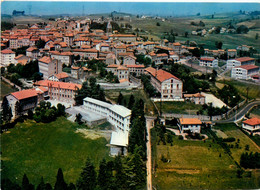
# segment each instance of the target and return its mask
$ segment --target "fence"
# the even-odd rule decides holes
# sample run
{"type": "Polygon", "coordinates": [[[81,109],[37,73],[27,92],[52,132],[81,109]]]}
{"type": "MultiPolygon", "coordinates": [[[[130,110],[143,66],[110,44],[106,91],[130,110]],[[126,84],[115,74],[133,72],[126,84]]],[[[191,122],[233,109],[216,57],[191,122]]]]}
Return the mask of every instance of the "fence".
{"type": "Polygon", "coordinates": [[[9,80],[2,76],[1,75],[1,80],[5,81],[7,83],[13,87],[17,88],[20,92],[22,89],[21,87],[13,83],[9,80]]]}

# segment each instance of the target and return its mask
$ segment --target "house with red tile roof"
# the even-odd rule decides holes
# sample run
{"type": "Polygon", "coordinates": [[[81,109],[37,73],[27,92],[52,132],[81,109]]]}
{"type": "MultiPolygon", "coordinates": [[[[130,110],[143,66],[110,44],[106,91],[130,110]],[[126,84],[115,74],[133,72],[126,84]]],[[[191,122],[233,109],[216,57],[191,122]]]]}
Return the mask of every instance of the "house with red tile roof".
{"type": "Polygon", "coordinates": [[[140,75],[144,74],[145,66],[143,65],[127,65],[127,67],[129,71],[129,73],[133,75],[134,76],[142,76],[140,75]]]}
{"type": "Polygon", "coordinates": [[[232,69],[234,67],[245,65],[255,65],[255,60],[254,58],[246,57],[239,57],[241,58],[232,59],[227,61],[227,69],[232,69]]]}
{"type": "Polygon", "coordinates": [[[43,74],[43,78],[46,79],[47,79],[51,76],[62,72],[62,63],[56,59],[52,59],[52,58],[48,56],[45,56],[41,58],[38,61],[39,68],[39,72],[43,74]]]}
{"type": "Polygon", "coordinates": [[[145,69],[145,74],[147,74],[151,76],[151,83],[155,88],[157,91],[161,93],[161,98],[164,99],[182,99],[183,87],[183,83],[180,79],[168,72],[161,69],[159,70],[153,68],[153,67],[149,67],[145,69]]]}
{"type": "Polygon", "coordinates": [[[18,117],[23,114],[27,114],[29,110],[34,110],[35,106],[36,108],[38,103],[38,98],[39,92],[38,92],[34,89],[27,89],[25,90],[14,92],[6,96],[6,98],[8,102],[10,107],[11,107],[12,113],[14,119],[18,117]]]}
{"type": "Polygon", "coordinates": [[[65,82],[61,82],[45,80],[41,80],[34,83],[35,86],[40,87],[44,87],[48,89],[48,94],[51,100],[56,100],[62,102],[75,103],[74,99],[76,94],[77,94],[77,91],[82,88],[82,85],[78,84],[65,82]]]}
{"type": "Polygon", "coordinates": [[[181,133],[185,132],[200,133],[201,129],[202,122],[200,122],[202,121],[196,118],[179,118],[178,121],[177,125],[178,125],[180,132],[181,133]]]}
{"type": "Polygon", "coordinates": [[[60,61],[61,63],[66,65],[68,66],[72,64],[72,57],[73,53],[69,52],[64,52],[54,51],[50,51],[49,53],[52,59],[56,59],[60,61]]]}
{"type": "Polygon", "coordinates": [[[15,56],[15,52],[10,49],[5,49],[1,51],[1,66],[7,66],[12,63],[15,64],[15,58],[14,60],[15,56]]]}
{"type": "Polygon", "coordinates": [[[252,119],[248,119],[242,122],[242,129],[243,129],[251,134],[251,135],[260,134],[260,119],[256,118],[250,118],[252,119]]]}
{"type": "Polygon", "coordinates": [[[135,65],[136,64],[136,60],[137,58],[136,57],[132,55],[127,55],[129,56],[125,56],[123,60],[123,65],[126,65],[124,66],[129,65],[135,65]]]}
{"type": "Polygon", "coordinates": [[[188,100],[196,104],[200,104],[201,105],[205,104],[205,96],[200,93],[196,93],[194,94],[185,94],[183,95],[185,100],[188,100]]]}
{"type": "Polygon", "coordinates": [[[22,54],[21,54],[15,57],[15,64],[17,64],[26,65],[30,60],[30,58],[22,54]]]}
{"type": "Polygon", "coordinates": [[[255,75],[259,74],[259,66],[253,65],[241,65],[243,66],[239,66],[232,68],[231,73],[231,78],[240,79],[249,80],[247,79],[252,79],[252,76],[255,75]]]}
{"type": "Polygon", "coordinates": [[[125,82],[126,81],[121,79],[126,79],[128,82],[129,78],[129,71],[127,67],[120,65],[116,65],[115,64],[107,66],[106,70],[108,71],[106,72],[111,72],[115,75],[117,76],[119,81],[121,80],[125,82]]]}
{"type": "Polygon", "coordinates": [[[32,46],[27,49],[26,50],[26,56],[30,57],[34,59],[36,59],[39,55],[39,49],[36,47],[32,46]]]}
{"type": "Polygon", "coordinates": [[[201,57],[199,63],[200,66],[213,67],[218,67],[218,60],[212,57],[201,57]]]}
{"type": "Polygon", "coordinates": [[[49,77],[48,80],[52,81],[67,82],[69,81],[69,76],[66,72],[62,72],[57,74],[56,74],[49,77]]]}

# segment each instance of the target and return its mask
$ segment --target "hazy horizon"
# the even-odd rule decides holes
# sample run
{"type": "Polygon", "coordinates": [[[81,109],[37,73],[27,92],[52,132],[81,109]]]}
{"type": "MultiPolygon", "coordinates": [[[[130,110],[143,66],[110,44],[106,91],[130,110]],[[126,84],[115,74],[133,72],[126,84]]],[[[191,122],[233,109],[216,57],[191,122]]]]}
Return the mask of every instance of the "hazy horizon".
{"type": "Polygon", "coordinates": [[[181,3],[175,2],[171,3],[163,2],[164,3],[156,2],[91,2],[77,2],[73,1],[69,2],[68,1],[62,2],[38,1],[2,1],[1,12],[3,14],[12,14],[13,10],[24,11],[26,15],[30,14],[35,15],[49,15],[64,14],[77,15],[100,14],[109,13],[115,11],[133,14],[146,15],[177,16],[181,16],[194,15],[201,12],[201,15],[206,15],[215,13],[236,12],[240,10],[247,11],[251,11],[260,10],[260,3],[201,3],[188,3],[190,2],[181,3]]]}

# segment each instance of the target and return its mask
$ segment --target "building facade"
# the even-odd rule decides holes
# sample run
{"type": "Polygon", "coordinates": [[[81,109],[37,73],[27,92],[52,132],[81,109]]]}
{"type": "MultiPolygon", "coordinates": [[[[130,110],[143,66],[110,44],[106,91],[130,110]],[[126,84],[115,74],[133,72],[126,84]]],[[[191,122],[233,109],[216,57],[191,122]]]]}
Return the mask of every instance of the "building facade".
{"type": "Polygon", "coordinates": [[[38,60],[39,68],[39,72],[43,74],[43,78],[46,79],[47,79],[51,76],[62,72],[62,66],[61,62],[55,59],[51,59],[51,57],[46,56],[38,60]]]}
{"type": "Polygon", "coordinates": [[[247,79],[252,79],[252,76],[255,75],[259,74],[259,67],[255,65],[244,65],[240,66],[232,68],[231,73],[231,78],[240,79],[249,80],[247,79]]]}
{"type": "Polygon", "coordinates": [[[12,63],[14,64],[16,63],[15,60],[15,52],[11,51],[13,50],[7,49],[5,49],[1,51],[1,66],[7,66],[12,63]]]}

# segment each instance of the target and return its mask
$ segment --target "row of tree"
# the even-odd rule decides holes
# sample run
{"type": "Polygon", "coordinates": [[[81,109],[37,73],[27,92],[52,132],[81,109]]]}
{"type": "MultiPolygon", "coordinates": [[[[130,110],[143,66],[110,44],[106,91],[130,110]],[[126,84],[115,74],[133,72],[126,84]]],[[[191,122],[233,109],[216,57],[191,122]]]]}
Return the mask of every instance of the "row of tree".
{"type": "Polygon", "coordinates": [[[243,152],[240,158],[240,165],[245,168],[247,169],[248,168],[253,169],[258,168],[259,170],[260,166],[260,154],[257,152],[254,153],[250,152],[251,153],[245,152],[244,154],[243,152]]]}
{"type": "Polygon", "coordinates": [[[160,94],[153,86],[150,81],[151,79],[151,77],[147,75],[143,75],[145,74],[141,75],[141,80],[144,87],[145,92],[149,95],[149,97],[161,96],[160,95],[160,94]]]}

